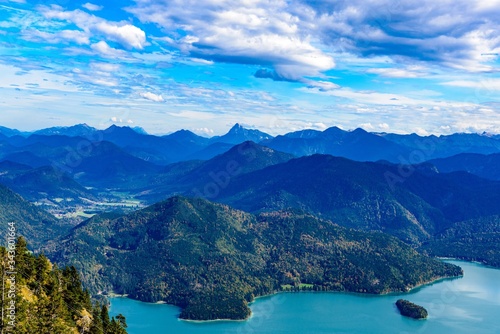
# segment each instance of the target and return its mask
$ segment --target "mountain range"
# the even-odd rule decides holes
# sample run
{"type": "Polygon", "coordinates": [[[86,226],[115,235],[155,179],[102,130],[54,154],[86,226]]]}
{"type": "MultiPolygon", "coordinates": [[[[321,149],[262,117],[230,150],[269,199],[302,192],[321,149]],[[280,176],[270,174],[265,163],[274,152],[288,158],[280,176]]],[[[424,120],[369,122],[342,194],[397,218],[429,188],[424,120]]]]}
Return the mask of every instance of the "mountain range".
{"type": "MultiPolygon", "coordinates": [[[[263,145],[298,157],[315,154],[328,154],[360,161],[371,161],[386,160],[394,163],[413,164],[433,159],[448,157],[463,153],[492,154],[500,152],[500,139],[499,135],[481,134],[458,134],[435,136],[404,135],[383,133],[371,133],[359,128],[351,131],[346,131],[334,126],[323,131],[311,130],[303,130],[280,135],[275,137],[255,129],[247,129],[236,123],[225,135],[208,138],[199,136],[187,130],[180,130],[168,135],[158,136],[148,134],[140,128],[121,127],[114,125],[104,130],[99,130],[84,124],[74,126],[49,128],[28,133],[2,127],[0,131],[0,143],[13,145],[10,150],[15,152],[23,151],[18,147],[26,147],[29,143],[44,142],[40,137],[57,137],[50,143],[59,142],[60,146],[70,146],[76,150],[76,146],[103,141],[108,141],[116,145],[128,153],[140,158],[160,165],[187,160],[209,159],[228,150],[232,146],[247,141],[252,141],[263,145]],[[78,138],[77,143],[64,137],[78,138]]],[[[9,151],[8,147],[2,147],[0,157],[9,151]]]]}
{"type": "Polygon", "coordinates": [[[182,307],[181,317],[191,319],[244,318],[249,315],[248,303],[255,297],[284,289],[311,289],[378,293],[401,291],[439,277],[460,275],[456,268],[443,265],[427,256],[450,256],[500,266],[500,179],[499,175],[500,137],[488,134],[454,134],[447,137],[370,133],[360,129],[345,131],[335,127],[323,131],[303,130],[274,137],[254,129],[247,129],[236,123],[226,135],[206,138],[183,129],[164,136],[151,135],[140,129],[114,126],[101,131],[86,125],[45,129],[31,134],[0,127],[0,208],[0,219],[17,223],[19,233],[27,237],[36,252],[42,251],[59,265],[77,265],[85,285],[93,293],[120,292],[145,301],[165,301],[182,307]],[[65,211],[56,218],[42,209],[52,210],[65,211]],[[78,212],[85,214],[72,219],[66,218],[78,212]]]}

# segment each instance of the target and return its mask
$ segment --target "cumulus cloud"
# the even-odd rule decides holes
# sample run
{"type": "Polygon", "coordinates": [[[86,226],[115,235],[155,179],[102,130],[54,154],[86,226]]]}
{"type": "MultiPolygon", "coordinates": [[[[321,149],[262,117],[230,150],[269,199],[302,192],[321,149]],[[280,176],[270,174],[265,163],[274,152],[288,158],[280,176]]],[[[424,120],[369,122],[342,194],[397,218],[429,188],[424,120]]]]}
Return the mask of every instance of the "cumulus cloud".
{"type": "Polygon", "coordinates": [[[99,11],[103,9],[103,6],[96,5],[91,3],[86,3],[82,5],[82,7],[90,11],[99,11]]]}
{"type": "Polygon", "coordinates": [[[333,58],[314,45],[314,37],[305,30],[300,29],[300,18],[291,12],[292,5],[282,1],[257,0],[252,2],[241,0],[234,1],[224,0],[220,1],[166,0],[152,2],[147,0],[137,0],[136,5],[127,9],[143,22],[159,24],[165,31],[174,31],[181,29],[187,33],[179,38],[174,32],[164,39],[182,51],[196,57],[214,61],[224,61],[272,66],[280,77],[292,80],[297,80],[306,75],[319,75],[335,66],[333,58]]]}
{"type": "Polygon", "coordinates": [[[204,127],[200,128],[194,128],[193,131],[198,134],[203,135],[213,136],[214,134],[214,130],[210,128],[204,127]]]}
{"type": "Polygon", "coordinates": [[[122,22],[112,22],[80,10],[68,11],[63,10],[61,7],[54,5],[50,7],[44,6],[40,6],[39,9],[46,19],[54,19],[71,22],[88,34],[93,35],[104,36],[107,40],[119,43],[126,49],[135,49],[142,50],[147,44],[145,32],[141,29],[128,23],[122,22]]]}
{"type": "Polygon", "coordinates": [[[304,78],[303,82],[306,83],[308,88],[311,89],[317,89],[320,91],[324,92],[332,90],[335,90],[340,88],[340,86],[334,83],[326,81],[320,81],[322,80],[317,81],[305,79],[304,78]]]}
{"type": "Polygon", "coordinates": [[[105,41],[101,41],[91,45],[91,49],[98,53],[100,55],[104,57],[111,58],[123,58],[127,56],[126,52],[110,47],[105,41]]]}
{"type": "Polygon", "coordinates": [[[104,21],[101,22],[97,23],[92,28],[99,32],[103,33],[107,38],[111,40],[119,43],[123,46],[129,49],[137,49],[142,50],[146,42],[146,36],[144,31],[132,25],[127,24],[120,26],[104,21]]]}
{"type": "Polygon", "coordinates": [[[145,99],[156,102],[163,102],[164,100],[162,96],[160,95],[155,94],[150,92],[144,92],[139,95],[145,99]]]}
{"type": "MultiPolygon", "coordinates": [[[[126,9],[145,23],[154,23],[171,32],[183,31],[183,34],[172,33],[163,37],[165,41],[185,52],[204,59],[257,64],[273,67],[279,78],[296,80],[304,76],[319,74],[335,67],[333,55],[348,53],[362,57],[390,56],[396,63],[408,64],[408,59],[435,63],[439,65],[472,72],[491,71],[500,51],[500,25],[497,19],[500,14],[500,6],[492,5],[498,1],[478,1],[460,0],[454,1],[416,0],[402,1],[380,0],[324,1],[298,0],[290,2],[279,0],[258,0],[254,1],[236,0],[205,1],[187,0],[136,0],[135,5],[126,9]]],[[[423,72],[402,68],[373,72],[390,78],[417,77],[423,72]]],[[[273,79],[270,71],[265,77],[273,79]]]]}
{"type": "Polygon", "coordinates": [[[451,1],[417,0],[403,1],[377,0],[373,1],[354,0],[347,2],[329,2],[317,7],[316,2],[306,1],[315,14],[316,30],[324,43],[339,50],[365,56],[387,55],[404,62],[405,58],[421,60],[472,72],[492,70],[493,66],[481,53],[498,53],[500,46],[500,38],[496,32],[500,27],[497,18],[500,13],[500,6],[484,6],[489,1],[473,1],[463,0],[451,1]]]}

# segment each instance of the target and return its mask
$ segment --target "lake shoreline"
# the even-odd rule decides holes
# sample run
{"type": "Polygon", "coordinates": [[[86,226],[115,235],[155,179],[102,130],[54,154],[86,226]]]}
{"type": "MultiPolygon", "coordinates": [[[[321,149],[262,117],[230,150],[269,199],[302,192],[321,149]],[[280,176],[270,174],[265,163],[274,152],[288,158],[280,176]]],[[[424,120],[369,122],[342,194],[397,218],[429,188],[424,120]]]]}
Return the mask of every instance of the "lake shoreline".
{"type": "MultiPolygon", "coordinates": [[[[269,298],[280,294],[293,293],[321,293],[344,294],[374,297],[394,295],[403,295],[418,291],[419,289],[447,280],[460,279],[463,275],[459,276],[441,277],[417,285],[406,291],[395,291],[377,294],[346,291],[295,291],[297,292],[289,291],[277,291],[271,294],[264,295],[255,297],[248,305],[248,307],[260,299],[269,298]]],[[[243,319],[216,319],[204,320],[184,319],[177,316],[177,320],[190,323],[196,323],[201,324],[206,323],[229,322],[245,322],[249,320],[253,317],[253,312],[251,311],[250,315],[243,319]]],[[[116,294],[108,294],[112,298],[127,298],[145,303],[156,304],[164,304],[179,307],[173,304],[169,304],[164,301],[153,302],[146,302],[130,298],[129,298],[127,294],[122,295],[116,294]]],[[[467,262],[471,263],[471,261],[463,261],[467,262]]]]}
{"type": "Polygon", "coordinates": [[[325,291],[318,293],[314,291],[301,291],[297,294],[284,293],[280,290],[275,293],[256,297],[249,305],[252,310],[251,316],[244,320],[217,319],[201,321],[180,319],[178,307],[169,304],[160,306],[127,298],[113,299],[111,304],[116,305],[110,314],[115,315],[130,310],[130,334],[148,333],[155,334],[167,333],[208,334],[233,333],[251,331],[255,334],[267,334],[279,331],[294,334],[310,334],[320,332],[354,332],[362,334],[383,334],[395,329],[401,332],[415,332],[425,327],[428,334],[437,334],[449,331],[461,334],[467,334],[478,330],[476,318],[480,316],[488,320],[482,328],[484,333],[491,332],[492,327],[497,321],[497,315],[500,310],[500,302],[493,298],[492,289],[497,289],[500,276],[498,269],[485,271],[485,266],[469,261],[443,259],[464,268],[465,276],[452,283],[442,282],[451,278],[440,278],[414,287],[410,293],[405,292],[380,295],[353,292],[325,291]],[[424,321],[416,321],[401,316],[393,304],[400,297],[429,309],[429,317],[424,321]],[[456,314],[456,298],[466,298],[460,301],[459,306],[465,313],[456,314]],[[477,292],[482,298],[478,299],[476,295],[463,294],[464,287],[471,291],[477,292]],[[132,313],[132,310],[140,310],[140,313],[132,313]],[[152,327],[145,325],[151,321],[152,327]],[[402,295],[396,298],[395,294],[402,295]],[[483,302],[482,297],[488,302],[483,302]]]}
{"type": "MultiPolygon", "coordinates": [[[[396,295],[403,295],[415,292],[425,287],[447,280],[452,280],[462,278],[463,275],[459,276],[455,276],[439,277],[432,280],[415,285],[407,291],[394,291],[376,294],[350,291],[276,291],[273,293],[255,297],[248,305],[249,306],[256,302],[258,299],[269,298],[280,294],[291,293],[323,293],[344,294],[374,297],[396,295]]],[[[250,315],[243,319],[215,319],[205,320],[185,319],[178,317],[177,320],[185,322],[202,324],[203,323],[230,322],[245,322],[249,320],[253,317],[253,312],[251,311],[250,315]]],[[[177,307],[176,305],[167,303],[163,301],[159,301],[154,303],[148,302],[151,304],[162,304],[171,305],[177,307]]],[[[122,298],[137,299],[130,298],[126,295],[113,294],[115,297],[122,298]]],[[[463,261],[471,263],[473,261],[463,261]]],[[[136,300],[142,302],[144,301],[136,300]]]]}

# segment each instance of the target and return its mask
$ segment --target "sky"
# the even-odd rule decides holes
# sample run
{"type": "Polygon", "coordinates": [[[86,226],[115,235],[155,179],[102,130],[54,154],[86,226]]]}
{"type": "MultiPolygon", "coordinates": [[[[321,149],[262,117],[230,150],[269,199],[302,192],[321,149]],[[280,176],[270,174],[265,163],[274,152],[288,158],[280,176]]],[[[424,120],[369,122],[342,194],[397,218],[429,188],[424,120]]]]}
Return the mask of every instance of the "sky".
{"type": "Polygon", "coordinates": [[[500,0],[475,1],[471,0],[335,0],[157,0],[55,1],[0,0],[0,125],[27,131],[54,126],[66,126],[83,123],[99,128],[107,128],[110,124],[140,126],[150,133],[165,134],[184,128],[205,136],[224,134],[235,122],[275,135],[303,129],[323,130],[334,125],[347,130],[360,127],[372,132],[417,133],[422,135],[461,132],[500,133],[500,0]]]}

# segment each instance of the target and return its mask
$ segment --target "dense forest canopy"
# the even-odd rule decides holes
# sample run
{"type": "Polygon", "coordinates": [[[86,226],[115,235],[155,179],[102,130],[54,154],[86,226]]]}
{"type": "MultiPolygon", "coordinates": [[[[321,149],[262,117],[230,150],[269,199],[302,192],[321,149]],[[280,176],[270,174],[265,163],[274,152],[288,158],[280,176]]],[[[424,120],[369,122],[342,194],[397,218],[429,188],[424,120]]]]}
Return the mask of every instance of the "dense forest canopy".
{"type": "Polygon", "coordinates": [[[88,291],[83,289],[79,274],[73,266],[61,269],[54,265],[42,254],[36,256],[27,250],[27,242],[23,237],[19,237],[16,242],[9,242],[7,248],[0,247],[0,262],[3,281],[2,308],[3,319],[0,325],[1,333],[41,334],[126,334],[127,327],[125,317],[121,314],[110,319],[106,305],[93,304],[88,291]]]}

